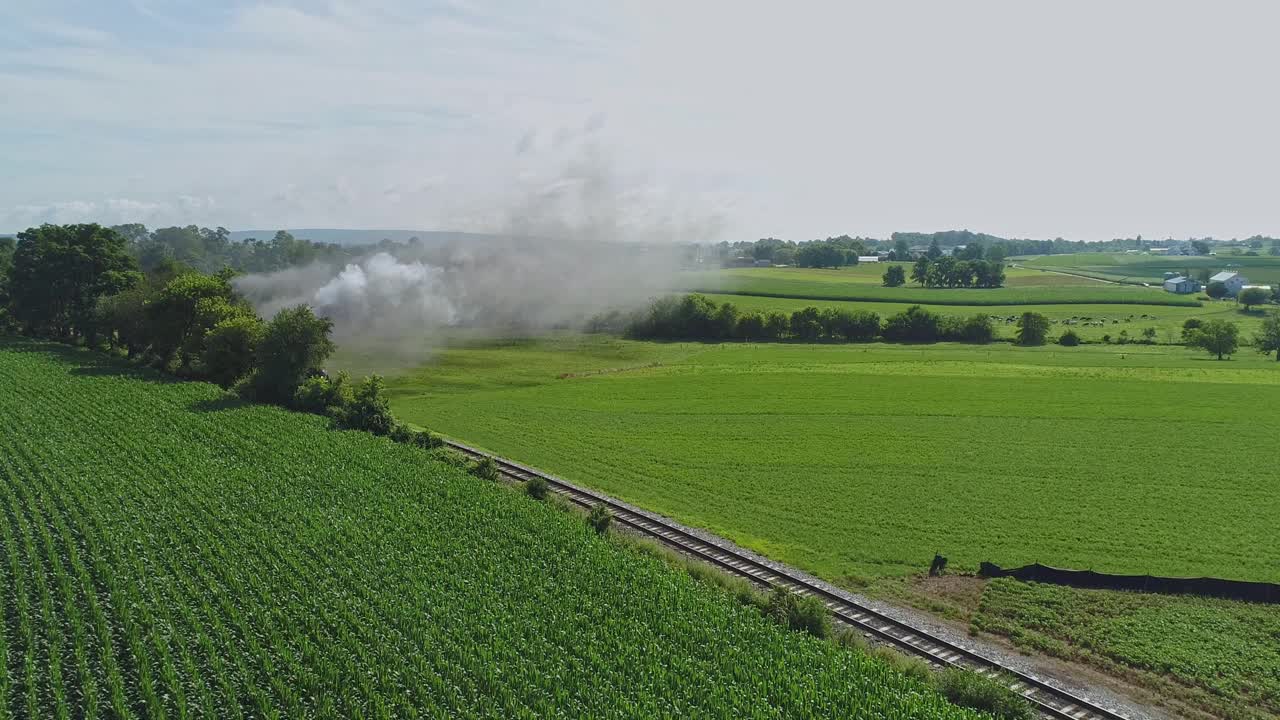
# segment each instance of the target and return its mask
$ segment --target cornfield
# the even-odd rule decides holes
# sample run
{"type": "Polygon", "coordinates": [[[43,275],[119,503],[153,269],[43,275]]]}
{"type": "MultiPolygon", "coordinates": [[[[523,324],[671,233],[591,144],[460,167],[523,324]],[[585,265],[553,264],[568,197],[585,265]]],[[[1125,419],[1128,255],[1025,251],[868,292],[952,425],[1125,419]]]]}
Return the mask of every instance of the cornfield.
{"type": "Polygon", "coordinates": [[[54,346],[0,340],[0,718],[694,717],[737,718],[823,717],[977,718],[869,657],[784,630],[723,595],[590,529],[578,519],[429,459],[422,451],[363,434],[328,430],[322,419],[230,400],[211,385],[175,382],[54,346]]]}

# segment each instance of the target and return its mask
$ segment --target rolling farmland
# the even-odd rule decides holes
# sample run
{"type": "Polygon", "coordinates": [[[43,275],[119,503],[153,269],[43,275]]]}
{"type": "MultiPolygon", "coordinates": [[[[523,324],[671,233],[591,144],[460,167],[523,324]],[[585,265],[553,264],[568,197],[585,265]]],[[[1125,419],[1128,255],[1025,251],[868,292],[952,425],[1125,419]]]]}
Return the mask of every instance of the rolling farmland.
{"type": "Polygon", "coordinates": [[[360,433],[329,431],[321,418],[235,401],[210,384],[184,383],[48,344],[6,340],[0,348],[0,443],[0,549],[0,609],[0,717],[597,717],[642,716],[974,718],[876,660],[783,629],[662,563],[592,534],[580,520],[433,461],[420,451],[360,433]]]}
{"type": "Polygon", "coordinates": [[[1208,270],[1212,273],[1227,269],[1242,272],[1252,283],[1280,284],[1280,257],[1233,255],[1207,256],[1163,256],[1144,254],[1108,253],[1077,253],[1062,255],[1046,255],[1017,260],[1018,264],[1030,268],[1040,268],[1075,273],[1120,282],[1144,282],[1155,284],[1162,282],[1164,272],[1184,273],[1208,270]]]}
{"type": "Polygon", "coordinates": [[[982,306],[1034,305],[1075,303],[1092,304],[1136,304],[1182,306],[1194,306],[1199,303],[1194,296],[1174,295],[1158,289],[1104,283],[1088,279],[1009,267],[1005,287],[990,289],[921,288],[910,284],[894,288],[881,286],[881,276],[888,264],[876,263],[836,269],[778,268],[744,268],[683,273],[678,281],[681,288],[702,292],[807,299],[982,306]]]}

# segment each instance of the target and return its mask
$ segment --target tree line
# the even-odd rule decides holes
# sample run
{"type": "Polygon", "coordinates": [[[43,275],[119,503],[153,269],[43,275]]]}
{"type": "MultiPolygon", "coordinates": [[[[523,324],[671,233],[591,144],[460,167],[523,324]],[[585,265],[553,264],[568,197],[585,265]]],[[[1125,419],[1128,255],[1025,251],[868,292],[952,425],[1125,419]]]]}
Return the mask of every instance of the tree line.
{"type": "Polygon", "coordinates": [[[299,238],[284,230],[277,231],[269,240],[251,238],[238,242],[230,239],[230,232],[223,227],[209,228],[192,225],[167,227],[148,230],[145,225],[133,223],[113,226],[109,228],[125,239],[127,252],[137,260],[141,270],[148,271],[171,262],[211,274],[226,267],[245,273],[269,272],[314,262],[341,263],[366,253],[372,248],[368,245],[346,246],[335,243],[322,243],[299,238]]]}
{"type": "Polygon", "coordinates": [[[695,293],[678,297],[670,296],[655,300],[645,309],[629,315],[617,314],[597,319],[592,329],[603,331],[618,331],[632,339],[689,340],[712,341],[733,339],[759,341],[779,341],[792,339],[804,341],[869,342],[880,340],[892,342],[919,342],[954,341],[976,343],[991,343],[996,336],[994,319],[984,313],[966,317],[936,314],[917,305],[883,320],[873,311],[807,307],[788,314],[777,311],[741,311],[731,303],[717,303],[704,295],[695,293]]]}
{"type": "Polygon", "coordinates": [[[19,233],[15,242],[0,245],[0,330],[76,344],[115,354],[185,378],[213,381],[247,399],[330,416],[338,427],[365,430],[422,446],[438,446],[438,438],[400,425],[392,418],[380,377],[374,375],[356,383],[342,373],[331,379],[322,368],[336,348],[331,338],[333,323],[304,305],[284,308],[265,321],[234,288],[235,269],[225,267],[209,274],[167,258],[145,271],[130,250],[130,241],[114,229],[95,224],[45,225],[19,233]]]}

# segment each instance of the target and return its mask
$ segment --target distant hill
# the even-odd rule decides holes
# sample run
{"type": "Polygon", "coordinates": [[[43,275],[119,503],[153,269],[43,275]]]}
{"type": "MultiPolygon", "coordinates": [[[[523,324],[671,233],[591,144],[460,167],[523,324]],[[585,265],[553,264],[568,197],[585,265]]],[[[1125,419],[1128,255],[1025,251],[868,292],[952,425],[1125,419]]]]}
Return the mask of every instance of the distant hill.
{"type": "MultiPolygon", "coordinates": [[[[499,236],[489,234],[446,231],[379,229],[294,228],[286,228],[294,237],[324,243],[334,243],[344,245],[375,244],[384,239],[402,243],[416,236],[425,244],[440,244],[464,241],[482,241],[495,239],[499,236]]],[[[230,232],[230,239],[237,242],[252,238],[264,241],[269,240],[275,235],[277,229],[269,230],[238,230],[230,232]]]]}

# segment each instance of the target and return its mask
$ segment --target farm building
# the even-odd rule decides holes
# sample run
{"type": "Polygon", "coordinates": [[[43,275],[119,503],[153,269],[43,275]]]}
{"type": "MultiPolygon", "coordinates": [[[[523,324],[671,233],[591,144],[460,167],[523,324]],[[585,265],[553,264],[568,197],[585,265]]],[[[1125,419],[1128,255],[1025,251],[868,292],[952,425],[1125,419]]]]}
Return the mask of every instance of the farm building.
{"type": "Polygon", "coordinates": [[[1200,284],[1196,281],[1190,278],[1183,276],[1175,276],[1164,280],[1163,285],[1164,290],[1171,293],[1180,294],[1187,294],[1197,292],[1200,288],[1200,284]]]}
{"type": "Polygon", "coordinates": [[[1235,297],[1243,288],[1247,283],[1247,279],[1238,272],[1230,271],[1223,271],[1213,275],[1210,279],[1210,283],[1215,282],[1221,282],[1226,286],[1228,296],[1235,297]]]}
{"type": "Polygon", "coordinates": [[[772,261],[767,259],[756,259],[753,264],[756,267],[772,267],[772,261]]]}
{"type": "Polygon", "coordinates": [[[858,263],[875,263],[880,262],[881,259],[879,255],[862,255],[858,256],[858,263]]]}

